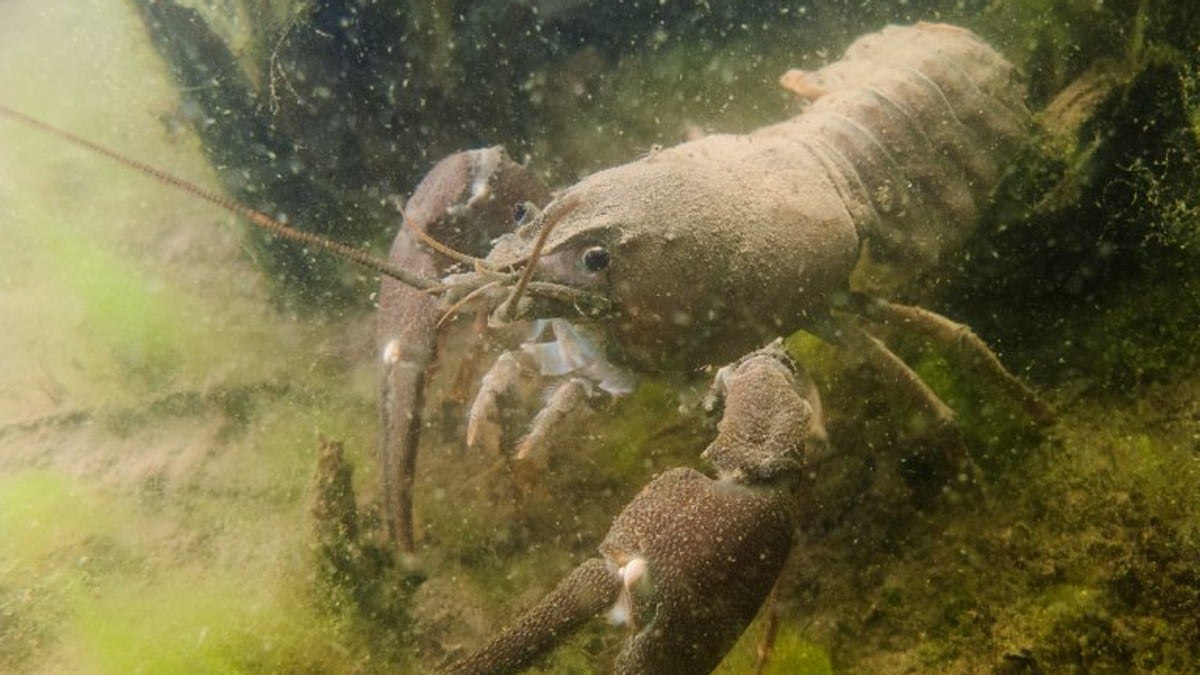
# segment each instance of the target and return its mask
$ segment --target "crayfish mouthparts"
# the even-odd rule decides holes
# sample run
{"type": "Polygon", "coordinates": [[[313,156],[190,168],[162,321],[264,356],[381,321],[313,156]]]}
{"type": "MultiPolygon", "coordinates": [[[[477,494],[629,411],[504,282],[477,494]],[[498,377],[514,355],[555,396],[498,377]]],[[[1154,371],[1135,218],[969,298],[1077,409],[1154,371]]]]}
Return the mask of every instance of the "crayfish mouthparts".
{"type": "Polygon", "coordinates": [[[610,317],[615,309],[611,300],[604,295],[557,283],[534,281],[527,284],[525,296],[519,297],[511,294],[494,313],[498,315],[503,312],[503,319],[508,322],[518,320],[542,318],[558,318],[592,320],[597,320],[610,317]]]}
{"type": "Polygon", "coordinates": [[[612,301],[604,295],[553,282],[529,281],[519,296],[512,291],[520,272],[506,273],[482,270],[450,275],[442,279],[440,286],[432,291],[441,294],[441,305],[446,317],[462,311],[486,309],[489,315],[489,326],[500,327],[523,320],[547,318],[594,321],[610,317],[615,309],[612,301]]]}

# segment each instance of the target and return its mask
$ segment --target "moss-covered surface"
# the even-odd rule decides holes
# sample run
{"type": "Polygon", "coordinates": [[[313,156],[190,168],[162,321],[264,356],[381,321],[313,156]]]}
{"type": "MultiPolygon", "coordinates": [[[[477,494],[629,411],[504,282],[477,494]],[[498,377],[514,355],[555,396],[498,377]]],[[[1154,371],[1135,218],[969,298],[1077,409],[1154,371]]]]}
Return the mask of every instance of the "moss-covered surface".
{"type": "MultiPolygon", "coordinates": [[[[681,139],[692,129],[738,131],[788,114],[792,104],[771,84],[783,66],[823,62],[857,34],[891,20],[962,19],[994,42],[1024,70],[1044,129],[1015,167],[968,258],[900,294],[969,323],[1059,409],[1059,424],[1040,432],[956,354],[889,332],[891,342],[958,411],[975,468],[960,480],[916,411],[854,358],[801,334],[789,344],[820,382],[829,412],[832,452],[816,461],[801,502],[800,543],[780,591],[778,636],[769,672],[1190,672],[1200,660],[1200,330],[1200,252],[1196,13],[1170,2],[1087,3],[999,1],[897,9],[880,3],[853,19],[836,2],[777,20],[736,21],[724,34],[698,19],[695,43],[637,25],[641,48],[612,37],[532,75],[524,95],[537,99],[541,136],[512,139],[561,180],[681,139]],[[1074,104],[1054,97],[1072,82],[1082,83],[1074,104]]],[[[539,472],[514,472],[503,460],[461,448],[463,397],[456,369],[472,380],[486,363],[445,359],[434,384],[418,481],[418,556],[391,565],[373,538],[375,415],[369,314],[360,307],[317,319],[281,314],[233,220],[80,151],[0,119],[0,555],[0,672],[362,672],[427,670],[480,641],[593,552],[615,514],[656,471],[694,461],[710,432],[678,408],[678,389],[656,382],[600,413],[539,472]],[[312,502],[320,435],[343,441],[361,516],[358,533],[312,502]],[[313,508],[336,525],[314,531],[313,508]]],[[[131,9],[120,2],[11,1],[0,24],[1,102],[206,183],[216,180],[180,119],[179,99],[131,9]]],[[[596,621],[540,667],[562,673],[603,671],[622,634],[596,621]]],[[[736,647],[721,672],[749,672],[762,621],[736,647]]],[[[347,473],[336,473],[328,494],[345,502],[347,473]]]]}

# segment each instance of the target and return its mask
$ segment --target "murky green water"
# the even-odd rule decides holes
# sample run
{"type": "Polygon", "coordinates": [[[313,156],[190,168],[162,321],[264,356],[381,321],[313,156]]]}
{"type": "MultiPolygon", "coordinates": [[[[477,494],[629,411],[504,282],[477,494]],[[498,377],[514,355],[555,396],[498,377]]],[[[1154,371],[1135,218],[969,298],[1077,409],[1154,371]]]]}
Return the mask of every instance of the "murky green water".
{"type": "MultiPolygon", "coordinates": [[[[775,82],[785,68],[826,64],[857,34],[917,18],[965,23],[1021,68],[1043,131],[1013,164],[965,259],[895,293],[971,325],[1011,368],[1058,409],[1058,424],[1040,433],[954,353],[893,334],[895,347],[957,412],[979,476],[972,486],[933,470],[919,414],[857,357],[800,334],[789,343],[823,388],[832,449],[802,488],[797,545],[778,594],[779,631],[769,672],[1192,672],[1200,652],[1200,395],[1197,361],[1200,284],[1196,10],[1151,1],[1114,7],[1041,2],[781,4],[786,11],[693,7],[639,8],[627,18],[539,2],[540,18],[487,3],[446,3],[381,14],[417,27],[395,38],[398,52],[425,56],[397,76],[398,55],[363,57],[386,42],[355,20],[358,58],[302,64],[283,58],[322,52],[335,38],[297,3],[256,14],[255,3],[207,3],[202,14],[228,44],[281,129],[301,141],[294,163],[264,163],[240,183],[226,165],[214,170],[190,124],[198,94],[175,83],[129,2],[8,0],[0,9],[0,103],[203,184],[277,204],[300,193],[320,205],[286,204],[293,223],[345,206],[326,228],[382,252],[396,226],[385,197],[408,193],[437,158],[461,148],[503,143],[556,185],[706,132],[743,132],[794,114],[798,106],[775,82]],[[289,188],[270,193],[263,183],[273,170],[289,188]],[[324,115],[330,130],[300,136],[324,115]],[[1074,81],[1078,95],[1052,101],[1074,81]]],[[[431,389],[416,487],[417,551],[413,559],[355,567],[372,578],[331,578],[320,562],[310,510],[320,437],[341,439],[352,466],[368,551],[377,541],[377,431],[371,276],[331,265],[305,276],[247,237],[238,219],[59,140],[0,117],[0,672],[425,672],[478,645],[590,555],[623,505],[659,471],[697,461],[713,430],[679,409],[677,385],[655,380],[591,418],[533,479],[501,458],[463,448],[461,422],[472,391],[454,376],[477,377],[485,366],[445,354],[431,389]]],[[[552,672],[604,672],[625,634],[597,619],[541,666],[552,672]]],[[[731,653],[721,672],[752,672],[761,616],[731,653]]],[[[454,346],[478,340],[460,325],[454,346]]]]}

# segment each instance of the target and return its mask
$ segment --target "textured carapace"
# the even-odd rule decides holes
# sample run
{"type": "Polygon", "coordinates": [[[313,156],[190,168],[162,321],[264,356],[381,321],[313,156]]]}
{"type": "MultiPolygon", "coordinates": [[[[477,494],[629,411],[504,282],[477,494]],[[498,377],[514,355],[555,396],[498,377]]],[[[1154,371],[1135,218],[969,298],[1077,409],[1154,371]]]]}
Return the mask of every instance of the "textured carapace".
{"type": "Polygon", "coordinates": [[[902,261],[907,270],[920,270],[967,239],[1010,151],[1027,137],[1029,120],[1012,66],[968,30],[941,25],[892,26],[854,41],[842,60],[809,74],[792,73],[789,79],[815,100],[796,118],[743,135],[714,135],[650,154],[641,160],[594,174],[562,192],[535,222],[497,243],[488,260],[499,267],[528,258],[542,222],[556,222],[541,255],[537,278],[599,292],[612,300],[616,317],[602,322],[612,359],[644,372],[679,371],[733,359],[774,337],[819,322],[848,287],[863,246],[875,256],[902,261]]]}

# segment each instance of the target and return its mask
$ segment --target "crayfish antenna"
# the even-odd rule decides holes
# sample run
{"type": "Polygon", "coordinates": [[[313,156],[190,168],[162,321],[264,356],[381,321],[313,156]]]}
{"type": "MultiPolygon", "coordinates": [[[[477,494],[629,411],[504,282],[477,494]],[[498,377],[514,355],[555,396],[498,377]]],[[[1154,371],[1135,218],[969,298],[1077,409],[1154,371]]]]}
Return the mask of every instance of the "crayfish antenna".
{"type": "Polygon", "coordinates": [[[533,248],[525,263],[525,267],[521,276],[508,298],[502,303],[500,315],[506,321],[515,320],[518,301],[530,283],[538,261],[550,234],[554,227],[579,206],[580,202],[577,196],[571,196],[562,202],[562,206],[557,209],[551,214],[551,205],[541,214],[545,219],[533,248]]]}
{"type": "Polygon", "coordinates": [[[455,315],[467,305],[474,300],[482,296],[488,291],[497,287],[501,284],[500,280],[496,280],[484,284],[478,288],[474,289],[460,300],[451,305],[438,319],[436,326],[440,328],[448,319],[455,315]]]}
{"type": "Polygon", "coordinates": [[[311,233],[298,230],[267,214],[236,202],[226,197],[152,165],[128,157],[106,146],[54,126],[1,104],[0,115],[21,123],[118,162],[126,167],[223,209],[276,236],[318,249],[358,264],[372,271],[395,279],[419,290],[438,291],[440,283],[391,264],[364,251],[311,233]]]}
{"type": "Polygon", "coordinates": [[[477,271],[495,271],[482,259],[459,251],[435,238],[426,231],[417,226],[401,210],[402,225],[421,242],[436,252],[458,262],[470,265],[477,271]]]}

